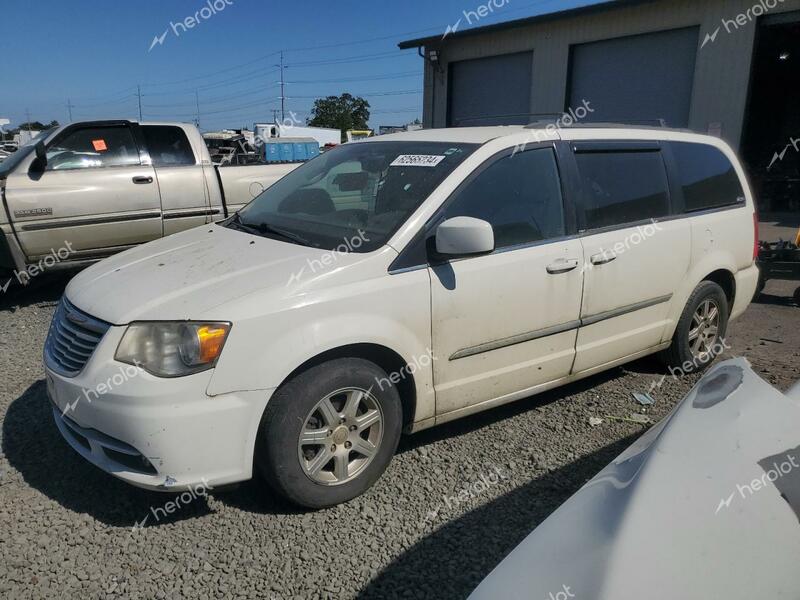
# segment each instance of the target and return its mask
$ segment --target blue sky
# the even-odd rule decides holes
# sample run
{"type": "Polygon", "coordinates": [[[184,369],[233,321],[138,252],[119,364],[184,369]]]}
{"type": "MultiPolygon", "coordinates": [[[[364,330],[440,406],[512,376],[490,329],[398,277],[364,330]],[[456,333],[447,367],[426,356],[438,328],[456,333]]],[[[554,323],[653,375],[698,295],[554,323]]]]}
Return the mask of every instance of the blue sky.
{"type": "MultiPolygon", "coordinates": [[[[73,118],[138,118],[137,85],[141,86],[144,119],[192,121],[196,115],[195,91],[199,97],[201,129],[247,126],[272,119],[272,110],[280,107],[276,51],[285,50],[286,107],[304,121],[315,97],[346,92],[366,96],[372,107],[371,126],[407,123],[421,116],[423,65],[415,50],[400,51],[396,44],[401,40],[440,34],[461,19],[460,30],[468,27],[462,11],[475,11],[482,2],[478,0],[399,0],[393,1],[339,0],[332,2],[305,0],[282,3],[252,0],[216,0],[219,12],[199,14],[199,23],[189,30],[170,26],[196,14],[211,0],[105,0],[3,0],[0,10],[0,116],[22,123],[28,110],[33,121],[68,120],[67,100],[72,101],[73,118]],[[166,32],[163,43],[149,46],[166,32]]],[[[594,3],[590,0],[492,0],[492,13],[471,26],[478,26],[594,3]]]]}

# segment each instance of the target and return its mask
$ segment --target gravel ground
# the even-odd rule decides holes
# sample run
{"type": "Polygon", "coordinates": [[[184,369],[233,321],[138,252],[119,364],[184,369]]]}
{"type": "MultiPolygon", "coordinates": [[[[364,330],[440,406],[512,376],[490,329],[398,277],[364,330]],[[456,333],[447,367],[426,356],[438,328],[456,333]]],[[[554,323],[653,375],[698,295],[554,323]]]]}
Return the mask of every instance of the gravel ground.
{"type": "MultiPolygon", "coordinates": [[[[197,495],[171,515],[156,520],[152,513],[176,497],[141,491],[115,480],[79,458],[61,438],[51,418],[40,362],[41,350],[51,315],[66,280],[50,281],[0,305],[0,347],[0,417],[2,421],[2,453],[0,457],[0,598],[74,597],[95,598],[463,598],[532,529],[643,432],[645,425],[611,421],[590,428],[589,417],[628,416],[639,409],[629,392],[647,390],[662,377],[660,365],[648,358],[548,393],[405,438],[388,471],[368,493],[347,504],[319,512],[302,512],[272,497],[258,485],[250,482],[230,491],[197,495]]],[[[771,281],[763,298],[729,329],[730,354],[745,355],[764,378],[783,391],[800,376],[800,309],[792,305],[790,284],[771,281]]],[[[657,421],[688,391],[697,377],[668,378],[652,391],[657,402],[649,414],[657,421]]]]}

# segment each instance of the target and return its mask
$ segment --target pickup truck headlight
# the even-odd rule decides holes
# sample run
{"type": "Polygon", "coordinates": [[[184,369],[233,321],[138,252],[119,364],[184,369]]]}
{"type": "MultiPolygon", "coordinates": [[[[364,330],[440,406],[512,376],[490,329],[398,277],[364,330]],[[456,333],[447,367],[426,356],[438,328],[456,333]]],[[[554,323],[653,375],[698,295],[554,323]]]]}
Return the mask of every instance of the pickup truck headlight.
{"type": "Polygon", "coordinates": [[[214,367],[220,355],[231,327],[231,323],[219,322],[140,322],[129,325],[116,351],[115,359],[121,362],[138,366],[152,374],[161,377],[178,377],[197,373],[214,367]]]}

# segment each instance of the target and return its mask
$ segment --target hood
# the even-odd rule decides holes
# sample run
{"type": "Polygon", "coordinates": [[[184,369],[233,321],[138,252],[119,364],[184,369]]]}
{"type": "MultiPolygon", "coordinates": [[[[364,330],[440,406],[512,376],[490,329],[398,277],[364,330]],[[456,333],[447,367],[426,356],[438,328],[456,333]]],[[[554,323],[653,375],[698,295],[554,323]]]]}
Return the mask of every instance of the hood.
{"type": "Polygon", "coordinates": [[[205,314],[216,307],[253,293],[262,293],[277,301],[306,293],[315,285],[331,285],[346,278],[346,273],[355,271],[354,266],[372,260],[384,263],[379,257],[389,251],[393,258],[397,253],[387,247],[369,254],[343,253],[306,247],[215,225],[205,225],[134,248],[104,260],[79,273],[68,285],[65,294],[76,307],[97,318],[116,325],[124,325],[136,320],[175,320],[220,318],[205,314]]]}
{"type": "Polygon", "coordinates": [[[685,600],[715,598],[796,598],[800,587],[800,570],[796,564],[800,551],[800,404],[795,397],[783,395],[756,376],[744,359],[737,359],[714,366],[666,419],[649,431],[535,529],[482,583],[469,599],[593,598],[599,600],[685,600]]]}

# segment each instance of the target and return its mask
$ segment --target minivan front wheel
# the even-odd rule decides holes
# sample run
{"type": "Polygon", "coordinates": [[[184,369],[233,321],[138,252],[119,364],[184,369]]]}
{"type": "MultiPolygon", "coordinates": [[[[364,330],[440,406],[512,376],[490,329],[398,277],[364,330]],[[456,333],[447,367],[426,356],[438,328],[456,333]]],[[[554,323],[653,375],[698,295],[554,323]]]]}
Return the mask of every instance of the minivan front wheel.
{"type": "Polygon", "coordinates": [[[311,508],[321,508],[347,501],[366,491],[379,477],[388,465],[398,445],[402,427],[402,412],[399,394],[383,369],[369,361],[355,358],[343,358],[320,364],[302,373],[279,388],[270,400],[262,419],[256,450],[256,468],[270,487],[294,503],[311,508]]]}
{"type": "Polygon", "coordinates": [[[298,457],[305,473],[312,481],[325,485],[340,485],[355,479],[374,459],[381,444],[383,431],[383,413],[381,405],[370,390],[357,387],[349,387],[332,392],[324,397],[308,414],[298,440],[298,457]]]}
{"type": "Polygon", "coordinates": [[[671,345],[661,355],[663,360],[671,369],[689,373],[703,371],[720,354],[724,351],[725,336],[729,315],[729,308],[727,298],[723,290],[717,283],[710,281],[703,281],[692,293],[680,318],[671,345]]]}

